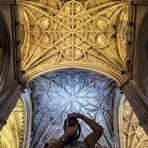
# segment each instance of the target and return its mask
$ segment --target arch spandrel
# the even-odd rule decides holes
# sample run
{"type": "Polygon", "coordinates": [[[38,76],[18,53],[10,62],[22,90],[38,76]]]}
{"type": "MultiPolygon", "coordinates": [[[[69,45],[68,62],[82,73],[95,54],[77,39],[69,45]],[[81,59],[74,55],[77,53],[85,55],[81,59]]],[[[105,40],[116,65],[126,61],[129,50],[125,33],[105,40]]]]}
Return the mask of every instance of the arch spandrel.
{"type": "Polygon", "coordinates": [[[29,1],[25,1],[21,0],[19,3],[19,6],[21,26],[20,28],[22,37],[22,46],[21,50],[22,64],[22,71],[24,71],[23,78],[24,83],[25,83],[36,76],[42,73],[61,68],[67,68],[71,67],[76,68],[81,68],[88,69],[100,72],[108,76],[113,78],[119,85],[123,84],[126,79],[127,78],[120,73],[125,70],[126,48],[126,29],[127,25],[129,1],[116,1],[114,2],[109,0],[99,1],[90,1],[92,0],[80,1],[73,0],[67,1],[62,1],[58,0],[54,1],[49,0],[45,1],[41,0],[39,1],[35,0],[29,1]]]}

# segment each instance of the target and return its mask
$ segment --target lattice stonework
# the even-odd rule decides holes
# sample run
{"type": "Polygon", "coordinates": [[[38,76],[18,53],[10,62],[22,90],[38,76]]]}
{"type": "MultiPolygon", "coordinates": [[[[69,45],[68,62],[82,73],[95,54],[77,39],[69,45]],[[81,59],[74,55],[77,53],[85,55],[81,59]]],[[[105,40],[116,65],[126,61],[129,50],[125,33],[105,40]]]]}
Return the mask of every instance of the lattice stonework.
{"type": "Polygon", "coordinates": [[[56,69],[68,67],[76,67],[94,70],[102,73],[108,76],[113,78],[119,84],[123,83],[125,80],[121,74],[121,71],[124,71],[125,67],[126,51],[126,40],[127,22],[129,2],[125,0],[123,1],[101,0],[51,0],[19,0],[19,8],[21,25],[20,29],[22,42],[21,54],[22,60],[22,71],[24,71],[23,80],[25,82],[42,73],[56,69]]]}
{"type": "Polygon", "coordinates": [[[148,148],[148,137],[143,129],[139,124],[139,122],[136,116],[131,107],[126,99],[124,99],[124,100],[121,106],[123,106],[120,109],[120,113],[121,119],[119,124],[120,130],[120,136],[121,148],[148,148]]]}
{"type": "Polygon", "coordinates": [[[20,100],[19,100],[16,105],[9,117],[7,121],[7,123],[0,132],[0,148],[21,148],[23,147],[24,137],[24,109],[23,102],[20,100]]]}
{"type": "MultiPolygon", "coordinates": [[[[47,141],[51,141],[57,139],[62,136],[63,132],[63,124],[65,119],[69,113],[74,112],[79,112],[95,120],[103,126],[104,132],[99,142],[104,148],[114,148],[113,128],[113,124],[112,111],[114,99],[114,81],[97,73],[84,70],[76,69],[66,69],[45,74],[35,79],[30,83],[31,91],[34,94],[32,100],[35,100],[34,107],[35,105],[34,112],[35,117],[33,122],[31,148],[42,148],[47,141]]],[[[80,120],[82,130],[81,135],[79,140],[83,141],[86,136],[93,131],[88,127],[88,125],[80,120]]]]}

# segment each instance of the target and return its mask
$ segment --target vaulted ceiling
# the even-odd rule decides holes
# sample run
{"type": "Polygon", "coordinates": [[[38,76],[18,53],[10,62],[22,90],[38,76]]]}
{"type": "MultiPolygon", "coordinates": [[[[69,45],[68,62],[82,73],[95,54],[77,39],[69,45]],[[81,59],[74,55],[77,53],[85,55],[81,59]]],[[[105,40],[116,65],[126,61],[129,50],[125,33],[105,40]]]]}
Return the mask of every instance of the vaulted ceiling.
{"type": "Polygon", "coordinates": [[[122,1],[104,0],[79,0],[81,1],[73,0],[31,0],[33,1],[27,0],[28,1],[19,0],[19,7],[20,19],[21,25],[20,30],[22,43],[21,52],[22,61],[23,81],[27,82],[38,75],[55,69],[71,67],[75,67],[80,68],[89,69],[100,72],[112,78],[120,85],[127,79],[124,75],[126,59],[127,41],[127,31],[128,13],[128,9],[130,5],[130,2],[126,0],[122,1]]]}
{"type": "MultiPolygon", "coordinates": [[[[49,76],[51,71],[66,68],[78,68],[90,70],[106,76],[113,79],[119,87],[128,79],[125,74],[126,70],[126,62],[128,58],[128,53],[129,51],[127,46],[128,34],[128,16],[130,4],[130,0],[54,0],[19,0],[18,2],[20,25],[21,48],[20,52],[21,56],[21,61],[22,79],[25,84],[33,81],[37,83],[38,80],[45,76],[37,77],[48,72],[49,76]]],[[[131,148],[136,146],[139,147],[142,145],[147,148],[147,142],[148,140],[144,131],[139,125],[139,122],[125,98],[118,103],[118,110],[116,107],[116,113],[115,118],[111,115],[110,119],[115,123],[116,127],[119,126],[117,130],[120,143],[123,148],[131,148]],[[119,123],[116,122],[117,119],[119,123]]],[[[10,116],[7,125],[5,126],[0,134],[0,147],[8,148],[13,147],[15,148],[22,147],[26,141],[24,141],[26,132],[27,132],[25,123],[27,114],[26,103],[19,101],[10,116]]],[[[111,138],[113,133],[112,126],[110,123],[108,131],[103,135],[102,141],[106,141],[106,145],[116,145],[110,137],[110,139],[106,136],[107,132],[111,134],[111,138]]],[[[33,113],[37,112],[39,109],[40,105],[38,105],[33,113]]],[[[49,101],[43,97],[41,98],[47,100],[42,104],[49,103],[49,101]]],[[[36,116],[36,124],[40,121],[36,116]]],[[[34,138],[33,140],[33,144],[38,140],[34,138]]],[[[109,100],[110,101],[114,102],[114,98],[109,100]]],[[[47,137],[42,140],[46,140],[50,137],[47,137]]],[[[43,144],[41,139],[39,144],[43,144]]],[[[99,85],[103,86],[102,81],[99,85]]],[[[109,81],[111,79],[105,78],[105,79],[109,81]]],[[[38,87],[42,87],[42,85],[38,85],[38,87]]],[[[42,131],[46,135],[43,128],[42,131]]],[[[35,130],[38,132],[39,128],[35,130]]],[[[105,123],[107,122],[103,121],[101,122],[105,123]]],[[[99,119],[96,121],[100,122],[99,119]]],[[[40,93],[39,91],[35,93],[40,93]]],[[[48,91],[46,91],[47,95],[48,91]]],[[[87,100],[83,101],[83,103],[87,100]]]]}

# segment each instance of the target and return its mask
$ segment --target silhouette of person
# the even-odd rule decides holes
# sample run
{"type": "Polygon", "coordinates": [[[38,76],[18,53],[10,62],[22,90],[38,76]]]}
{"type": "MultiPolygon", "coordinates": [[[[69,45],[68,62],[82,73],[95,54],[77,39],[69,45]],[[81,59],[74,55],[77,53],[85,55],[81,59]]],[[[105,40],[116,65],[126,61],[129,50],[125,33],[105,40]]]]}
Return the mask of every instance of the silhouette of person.
{"type": "Polygon", "coordinates": [[[45,148],[94,148],[95,144],[97,143],[101,136],[103,132],[103,130],[102,126],[97,123],[93,120],[79,113],[72,113],[68,115],[68,118],[64,121],[64,125],[63,127],[64,131],[64,135],[53,143],[46,144],[45,148]],[[92,130],[92,132],[88,135],[86,137],[83,142],[78,141],[81,131],[81,127],[78,120],[76,119],[80,119],[82,120],[88,124],[92,130]]]}

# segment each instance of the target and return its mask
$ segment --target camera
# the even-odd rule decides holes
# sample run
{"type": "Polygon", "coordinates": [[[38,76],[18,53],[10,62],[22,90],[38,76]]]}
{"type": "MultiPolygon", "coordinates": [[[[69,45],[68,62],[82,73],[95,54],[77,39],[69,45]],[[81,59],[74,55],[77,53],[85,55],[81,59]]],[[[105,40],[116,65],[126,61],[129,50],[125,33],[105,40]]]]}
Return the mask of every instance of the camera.
{"type": "Polygon", "coordinates": [[[77,122],[77,119],[74,117],[68,117],[68,122],[69,126],[75,126],[77,122]]]}

